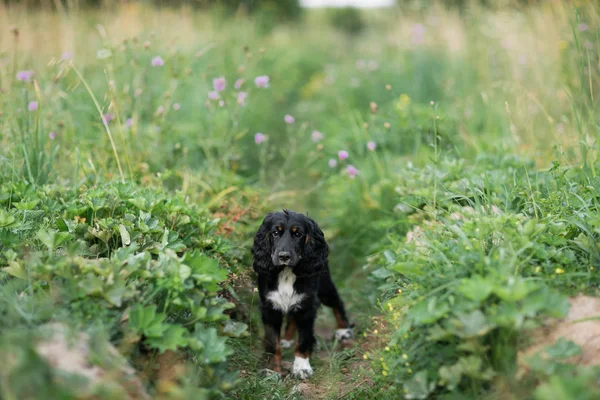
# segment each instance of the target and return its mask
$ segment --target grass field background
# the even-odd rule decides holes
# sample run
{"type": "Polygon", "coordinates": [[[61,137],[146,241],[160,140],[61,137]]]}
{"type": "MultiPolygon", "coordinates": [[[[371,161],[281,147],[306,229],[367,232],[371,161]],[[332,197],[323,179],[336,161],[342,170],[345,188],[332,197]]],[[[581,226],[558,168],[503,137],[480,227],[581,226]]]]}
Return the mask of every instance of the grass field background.
{"type": "Polygon", "coordinates": [[[531,330],[547,317],[562,317],[568,312],[567,296],[596,294],[600,261],[598,208],[600,181],[598,177],[600,9],[591,2],[551,2],[531,6],[449,9],[437,3],[422,9],[403,7],[363,11],[364,31],[354,35],[332,25],[332,11],[306,9],[302,21],[280,25],[264,17],[201,12],[188,8],[158,9],[135,3],[103,9],[48,12],[0,5],[0,342],[0,356],[7,368],[0,372],[0,396],[7,399],[40,398],[113,398],[142,393],[161,398],[433,398],[557,398],[596,398],[596,369],[563,362],[582,351],[574,342],[561,341],[529,365],[527,375],[518,373],[518,351],[527,346],[531,330]],[[321,348],[315,358],[316,377],[305,383],[260,374],[260,322],[250,270],[249,246],[264,212],[285,208],[308,213],[321,224],[331,248],[331,270],[357,326],[357,340],[348,350],[330,342],[331,317],[325,310],[319,317],[321,348]],[[102,377],[90,373],[87,384],[45,352],[43,331],[59,324],[89,335],[87,363],[102,369],[102,377]]]}

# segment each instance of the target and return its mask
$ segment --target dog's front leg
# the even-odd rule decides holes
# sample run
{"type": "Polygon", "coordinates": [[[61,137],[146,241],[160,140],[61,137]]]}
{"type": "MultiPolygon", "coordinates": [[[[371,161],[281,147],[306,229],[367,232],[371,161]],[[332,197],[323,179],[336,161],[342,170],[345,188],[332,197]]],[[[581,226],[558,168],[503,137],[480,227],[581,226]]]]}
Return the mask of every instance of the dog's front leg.
{"type": "Polygon", "coordinates": [[[262,317],[265,330],[264,345],[268,361],[267,368],[277,373],[281,374],[281,369],[282,349],[280,343],[280,335],[283,318],[283,315],[281,311],[275,310],[270,307],[262,307],[262,317]]]}
{"type": "Polygon", "coordinates": [[[316,316],[316,309],[308,309],[295,314],[294,318],[298,332],[298,343],[296,350],[295,358],[292,369],[292,375],[296,378],[301,379],[305,379],[309,378],[314,374],[309,360],[316,340],[314,334],[314,324],[316,316]]]}

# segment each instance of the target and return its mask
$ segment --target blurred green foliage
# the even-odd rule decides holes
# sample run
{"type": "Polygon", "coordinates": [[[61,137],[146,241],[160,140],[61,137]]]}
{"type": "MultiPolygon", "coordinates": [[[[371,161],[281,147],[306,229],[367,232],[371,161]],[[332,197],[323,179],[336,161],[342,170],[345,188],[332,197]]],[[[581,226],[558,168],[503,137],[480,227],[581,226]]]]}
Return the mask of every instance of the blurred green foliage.
{"type": "Polygon", "coordinates": [[[330,22],[333,27],[341,31],[350,35],[356,35],[361,33],[366,28],[365,22],[363,21],[361,12],[359,9],[350,7],[345,7],[341,8],[333,8],[328,11],[328,17],[330,22]]]}

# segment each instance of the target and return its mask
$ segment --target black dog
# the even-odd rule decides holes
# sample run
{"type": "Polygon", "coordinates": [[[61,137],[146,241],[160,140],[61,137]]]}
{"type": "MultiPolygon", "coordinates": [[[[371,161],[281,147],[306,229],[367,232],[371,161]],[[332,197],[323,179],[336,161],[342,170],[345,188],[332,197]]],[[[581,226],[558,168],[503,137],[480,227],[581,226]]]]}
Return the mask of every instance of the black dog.
{"type": "Polygon", "coordinates": [[[290,347],[297,328],[299,336],[296,354],[292,369],[292,376],[302,379],[310,377],[313,373],[309,360],[315,342],[314,331],[314,324],[320,302],[332,308],[337,321],[336,336],[338,340],[348,339],[352,337],[352,330],[345,311],[343,303],[331,278],[328,263],[328,247],[323,233],[315,221],[308,217],[288,210],[282,212],[270,213],[266,216],[255,237],[252,252],[254,258],[253,267],[258,275],[258,286],[261,302],[262,319],[265,327],[265,349],[269,357],[269,369],[281,374],[282,347],[290,347]],[[280,339],[283,316],[287,314],[287,325],[284,340],[280,339]]]}

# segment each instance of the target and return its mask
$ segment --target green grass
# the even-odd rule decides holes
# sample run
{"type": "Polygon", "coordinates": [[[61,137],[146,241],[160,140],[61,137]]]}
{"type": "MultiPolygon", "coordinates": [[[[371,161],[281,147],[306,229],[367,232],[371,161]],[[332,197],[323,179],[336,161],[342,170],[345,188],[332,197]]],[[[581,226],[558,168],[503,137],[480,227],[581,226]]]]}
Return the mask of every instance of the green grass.
{"type": "Polygon", "coordinates": [[[0,7],[0,323],[1,398],[33,398],[43,391],[49,398],[124,397],[117,375],[123,365],[131,365],[149,395],[159,398],[500,398],[578,398],[595,395],[598,370],[565,364],[564,359],[580,350],[573,343],[561,342],[546,350],[552,361],[532,360],[528,376],[516,376],[516,355],[543,318],[564,316],[567,297],[580,293],[596,296],[600,255],[597,98],[599,93],[600,8],[554,2],[533,7],[516,6],[493,11],[474,7],[463,15],[435,4],[421,13],[400,9],[363,12],[364,30],[352,37],[329,25],[330,12],[309,11],[301,23],[265,28],[266,19],[225,18],[184,9],[151,9],[140,4],[63,14],[0,7]],[[321,224],[331,248],[330,267],[358,332],[354,346],[344,351],[331,342],[332,316],[325,309],[317,321],[321,347],[313,361],[317,375],[306,384],[262,375],[261,328],[248,248],[265,212],[283,208],[307,212],[321,224]],[[38,353],[43,326],[56,321],[91,335],[92,363],[111,372],[105,392],[60,371],[38,353]],[[162,362],[175,353],[176,377],[164,377],[162,362]],[[228,82],[216,99],[209,99],[215,77],[228,82]],[[254,80],[266,74],[270,79],[268,87],[259,87],[254,80]],[[106,345],[115,347],[118,358],[104,357],[106,345]],[[31,79],[18,79],[19,71],[34,71],[31,79]],[[266,141],[255,143],[256,133],[266,135],[266,141]],[[291,125],[283,120],[288,113],[296,119],[291,125]],[[350,153],[343,161],[337,152],[350,153]]]}

